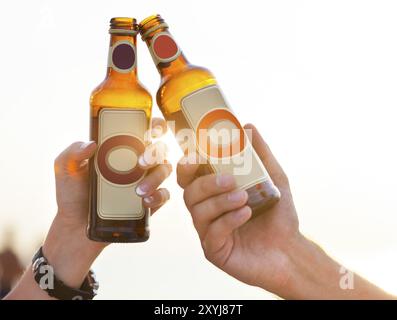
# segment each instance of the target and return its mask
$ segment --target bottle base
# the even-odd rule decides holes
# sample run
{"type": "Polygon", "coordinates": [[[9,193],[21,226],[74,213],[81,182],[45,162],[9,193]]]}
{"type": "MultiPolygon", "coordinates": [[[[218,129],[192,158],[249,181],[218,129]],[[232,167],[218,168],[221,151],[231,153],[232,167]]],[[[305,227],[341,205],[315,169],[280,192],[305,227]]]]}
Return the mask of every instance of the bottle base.
{"type": "Polygon", "coordinates": [[[281,196],[280,192],[276,186],[270,181],[266,181],[264,182],[253,186],[246,190],[248,194],[248,200],[247,204],[252,210],[252,215],[253,217],[263,213],[269,209],[273,206],[280,200],[281,196]]]}
{"type": "Polygon", "coordinates": [[[87,235],[88,239],[89,239],[96,242],[109,243],[135,243],[146,242],[149,238],[150,237],[150,233],[149,232],[145,232],[145,233],[141,235],[128,233],[129,234],[114,232],[90,232],[90,230],[88,230],[87,235]]]}

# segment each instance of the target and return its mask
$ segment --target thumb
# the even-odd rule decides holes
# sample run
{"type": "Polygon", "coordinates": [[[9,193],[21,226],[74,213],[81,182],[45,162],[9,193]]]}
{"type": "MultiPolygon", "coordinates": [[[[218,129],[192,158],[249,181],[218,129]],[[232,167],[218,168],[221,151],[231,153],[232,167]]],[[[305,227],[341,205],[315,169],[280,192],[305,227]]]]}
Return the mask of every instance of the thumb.
{"type": "Polygon", "coordinates": [[[94,155],[96,148],[96,143],[93,141],[86,143],[80,142],[76,142],[72,144],[67,148],[56,158],[55,163],[55,172],[57,173],[62,172],[73,173],[78,171],[87,161],[90,158],[94,155]]]}
{"type": "Polygon", "coordinates": [[[245,124],[244,128],[254,148],[269,174],[274,183],[279,187],[288,187],[288,179],[285,173],[275,157],[272,153],[269,147],[260,134],[255,126],[251,124],[245,124]]]}

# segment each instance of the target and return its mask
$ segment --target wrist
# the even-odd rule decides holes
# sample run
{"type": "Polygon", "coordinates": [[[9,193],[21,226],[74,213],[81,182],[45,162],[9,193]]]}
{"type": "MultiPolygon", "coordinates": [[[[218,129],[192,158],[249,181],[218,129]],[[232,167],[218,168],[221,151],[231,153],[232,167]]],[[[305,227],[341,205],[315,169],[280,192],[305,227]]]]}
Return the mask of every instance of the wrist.
{"type": "Polygon", "coordinates": [[[324,294],[332,288],[333,292],[339,284],[339,272],[340,266],[334,261],[316,244],[298,232],[296,236],[287,248],[285,252],[289,262],[289,273],[288,280],[284,288],[282,288],[278,294],[282,297],[288,299],[325,299],[324,294]]]}
{"type": "MultiPolygon", "coordinates": [[[[304,257],[310,255],[306,252],[309,251],[309,241],[298,231],[291,234],[280,243],[272,247],[272,267],[269,275],[269,268],[259,276],[253,284],[273,293],[285,299],[299,299],[300,291],[303,290],[302,284],[308,285],[308,279],[302,277],[308,273],[305,264],[306,260],[304,257]]],[[[308,263],[309,270],[311,266],[308,263]]]]}
{"type": "Polygon", "coordinates": [[[52,225],[43,245],[43,253],[50,265],[54,268],[54,272],[57,278],[62,281],[68,286],[74,288],[79,288],[87,275],[90,268],[93,263],[105,246],[105,244],[93,242],[86,237],[84,227],[76,227],[66,224],[58,214],[52,225]]]}
{"type": "Polygon", "coordinates": [[[389,299],[393,297],[361,277],[345,268],[326,254],[324,250],[316,244],[298,233],[294,239],[286,249],[285,253],[288,258],[288,274],[286,284],[273,292],[286,299],[389,299]]]}

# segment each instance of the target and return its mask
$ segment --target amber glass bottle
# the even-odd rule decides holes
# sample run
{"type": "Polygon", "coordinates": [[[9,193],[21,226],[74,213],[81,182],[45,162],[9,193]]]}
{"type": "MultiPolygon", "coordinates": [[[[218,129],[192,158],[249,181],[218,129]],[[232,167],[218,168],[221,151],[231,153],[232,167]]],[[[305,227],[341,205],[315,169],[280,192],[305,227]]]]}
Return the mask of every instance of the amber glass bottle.
{"type": "Polygon", "coordinates": [[[146,43],[161,76],[161,83],[157,95],[157,103],[167,121],[173,121],[178,142],[186,154],[190,144],[185,142],[188,135],[185,129],[191,129],[191,136],[195,139],[194,146],[195,150],[205,162],[200,173],[229,173],[235,176],[238,188],[247,190],[249,197],[248,204],[253,210],[254,214],[259,213],[279,200],[280,192],[273,183],[263,165],[249,141],[247,135],[222,95],[215,78],[210,71],[204,68],[191,65],[187,60],[168,30],[168,26],[160,15],[153,15],[143,20],[139,26],[142,38],[146,43]]]}
{"type": "Polygon", "coordinates": [[[142,206],[142,199],[138,197],[135,191],[137,184],[144,176],[144,172],[137,165],[138,156],[144,151],[145,146],[148,142],[146,133],[150,125],[152,102],[151,96],[138,80],[136,66],[137,62],[136,39],[138,27],[135,19],[129,18],[113,18],[110,22],[110,44],[106,79],[92,92],[90,100],[90,132],[91,140],[97,141],[98,147],[95,157],[90,163],[90,190],[88,236],[91,240],[106,242],[139,242],[146,241],[149,236],[148,222],[150,211],[142,206]]]}

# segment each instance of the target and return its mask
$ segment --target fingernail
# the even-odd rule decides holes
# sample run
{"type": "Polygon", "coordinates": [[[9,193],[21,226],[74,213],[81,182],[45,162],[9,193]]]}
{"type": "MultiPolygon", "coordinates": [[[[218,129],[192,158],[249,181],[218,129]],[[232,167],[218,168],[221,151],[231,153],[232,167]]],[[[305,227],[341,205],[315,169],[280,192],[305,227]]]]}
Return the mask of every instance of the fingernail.
{"type": "Polygon", "coordinates": [[[152,196],[147,197],[143,198],[143,201],[148,204],[152,203],[154,201],[154,197],[152,196]]]}
{"type": "Polygon", "coordinates": [[[80,169],[81,168],[85,167],[88,163],[88,159],[86,159],[82,161],[79,165],[80,169]]]}
{"type": "Polygon", "coordinates": [[[146,194],[149,190],[149,185],[144,183],[141,184],[136,187],[136,193],[138,196],[142,196],[146,194]]]}
{"type": "Polygon", "coordinates": [[[163,197],[164,202],[165,201],[168,201],[170,198],[170,194],[167,190],[163,189],[160,190],[160,191],[163,197]]]}
{"type": "Polygon", "coordinates": [[[230,175],[218,175],[216,178],[216,184],[220,187],[226,187],[231,186],[234,182],[234,177],[230,175]]]}
{"type": "Polygon", "coordinates": [[[236,192],[229,193],[227,197],[229,201],[235,202],[239,202],[246,198],[246,191],[244,190],[240,190],[238,191],[234,191],[236,192]]]}
{"type": "Polygon", "coordinates": [[[139,165],[144,167],[148,165],[145,160],[144,158],[144,154],[143,154],[139,157],[138,161],[139,165]]]}
{"type": "Polygon", "coordinates": [[[89,141],[91,142],[87,142],[80,145],[80,149],[85,149],[94,143],[96,142],[93,141],[89,141]]]}

